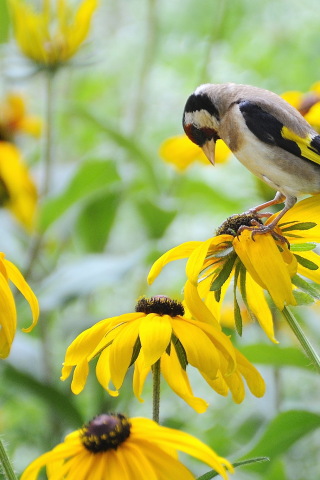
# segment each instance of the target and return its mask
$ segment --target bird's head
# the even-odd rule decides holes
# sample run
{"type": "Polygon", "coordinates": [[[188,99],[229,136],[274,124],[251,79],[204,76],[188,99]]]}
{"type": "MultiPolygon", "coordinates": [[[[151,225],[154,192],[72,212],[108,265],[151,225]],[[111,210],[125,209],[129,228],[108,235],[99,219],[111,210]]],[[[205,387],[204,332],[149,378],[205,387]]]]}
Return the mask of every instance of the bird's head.
{"type": "Polygon", "coordinates": [[[190,95],[186,103],[183,115],[183,127],[186,134],[191,141],[201,147],[206,156],[213,165],[215,164],[215,142],[220,138],[218,134],[219,129],[220,117],[219,111],[215,103],[213,93],[214,85],[206,84],[198,87],[192,95],[190,95]]]}

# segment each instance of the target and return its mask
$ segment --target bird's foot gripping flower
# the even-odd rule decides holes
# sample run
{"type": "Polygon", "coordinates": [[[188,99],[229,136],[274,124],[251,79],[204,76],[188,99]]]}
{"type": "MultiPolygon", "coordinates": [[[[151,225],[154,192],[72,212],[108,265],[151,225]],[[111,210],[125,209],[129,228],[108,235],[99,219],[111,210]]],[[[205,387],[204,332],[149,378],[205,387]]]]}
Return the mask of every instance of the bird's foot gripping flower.
{"type": "Polygon", "coordinates": [[[209,406],[203,399],[195,397],[192,391],[187,374],[188,363],[198,370],[207,382],[217,393],[226,396],[230,389],[234,402],[241,403],[245,395],[243,377],[254,395],[258,397],[263,396],[265,389],[264,381],[257,370],[233,346],[230,340],[222,331],[218,322],[215,326],[208,324],[215,322],[212,315],[200,299],[196,308],[206,318],[203,322],[194,320],[185,316],[182,304],[163,296],[159,296],[149,299],[143,298],[138,301],[135,312],[104,320],[80,334],[69,347],[67,351],[61,379],[66,380],[75,365],[71,388],[74,393],[79,394],[85,385],[91,359],[100,354],[96,369],[96,374],[99,382],[112,396],[117,395],[129,367],[134,364],[133,390],[137,398],[142,402],[141,395],[145,381],[154,364],[160,360],[161,373],[172,390],[200,414],[209,406]],[[110,390],[109,385],[111,380],[117,391],[110,390]]]}
{"type": "Polygon", "coordinates": [[[128,480],[134,480],[138,478],[142,480],[159,479],[174,480],[178,479],[191,480],[195,479],[194,475],[177,459],[177,450],[193,456],[206,464],[227,480],[227,470],[233,473],[233,467],[226,459],[219,456],[210,448],[189,434],[161,426],[150,420],[143,418],[127,418],[121,414],[102,414],[96,417],[82,428],[68,435],[65,440],[51,451],[44,454],[30,464],[22,475],[21,480],[36,480],[42,467],[46,466],[48,478],[75,478],[79,480],[91,480],[103,478],[110,480],[116,480],[124,478],[128,480]]]}
{"type": "MultiPolygon", "coordinates": [[[[252,214],[237,215],[222,224],[215,236],[203,242],[187,242],[167,252],[154,263],[149,274],[148,281],[151,284],[166,264],[177,259],[188,258],[186,269],[188,279],[185,289],[185,302],[192,315],[197,316],[194,306],[201,298],[214,316],[219,321],[222,302],[231,279],[234,278],[234,314],[238,332],[241,333],[242,324],[237,295],[238,288],[244,303],[252,317],[257,319],[268,337],[275,342],[272,316],[264,294],[265,289],[281,312],[286,305],[297,305],[303,292],[319,299],[319,292],[303,278],[304,276],[320,285],[320,260],[318,255],[312,251],[316,246],[313,242],[320,242],[320,195],[315,195],[298,203],[285,214],[276,228],[276,232],[285,237],[290,244],[290,248],[272,237],[270,233],[251,238],[251,232],[245,230],[237,236],[240,223],[251,225],[252,214]]],[[[277,217],[276,213],[266,221],[266,226],[277,217]]]]}

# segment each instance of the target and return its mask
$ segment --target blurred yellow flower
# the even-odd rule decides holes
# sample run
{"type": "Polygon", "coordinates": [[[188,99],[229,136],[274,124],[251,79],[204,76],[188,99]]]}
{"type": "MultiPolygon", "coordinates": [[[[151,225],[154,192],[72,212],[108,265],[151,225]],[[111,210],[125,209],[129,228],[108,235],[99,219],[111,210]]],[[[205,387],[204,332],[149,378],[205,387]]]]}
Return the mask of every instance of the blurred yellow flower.
{"type": "Polygon", "coordinates": [[[0,206],[6,208],[29,230],[33,229],[37,202],[37,193],[35,185],[30,176],[27,167],[23,164],[19,150],[16,146],[8,142],[0,141],[0,206]]]}
{"type": "Polygon", "coordinates": [[[97,0],[83,0],[76,11],[69,5],[67,0],[59,0],[52,2],[49,0],[42,0],[40,9],[37,10],[23,0],[9,0],[12,10],[15,38],[21,50],[26,56],[39,65],[53,69],[73,57],[88,34],[92,15],[97,7],[97,0]]]}
{"type": "MultiPolygon", "coordinates": [[[[199,161],[206,165],[210,165],[210,163],[200,147],[190,141],[186,135],[179,135],[166,139],[160,147],[159,154],[160,156],[165,162],[173,164],[180,173],[187,169],[192,162],[199,161]]],[[[219,139],[216,145],[216,155],[215,159],[216,163],[222,163],[226,161],[231,152],[230,150],[223,141],[219,139]]]]}
{"type": "Polygon", "coordinates": [[[107,480],[195,480],[193,474],[178,460],[177,451],[181,451],[190,455],[207,464],[226,480],[228,479],[226,469],[233,473],[233,467],[227,460],[217,455],[213,450],[191,435],[174,429],[160,426],[151,420],[143,418],[134,418],[128,419],[120,414],[102,414],[96,417],[82,428],[68,435],[65,440],[51,451],[44,454],[30,464],[21,476],[21,480],[36,480],[42,467],[47,466],[47,475],[49,479],[101,480],[103,477],[107,480]]]}
{"type": "Polygon", "coordinates": [[[40,118],[36,116],[28,115],[26,111],[24,98],[20,95],[15,93],[12,93],[7,95],[7,96],[0,106],[0,140],[9,141],[14,141],[15,134],[24,133],[30,134],[36,137],[40,137],[42,123],[40,118]]]}
{"type": "MultiPolygon", "coordinates": [[[[245,230],[237,237],[237,231],[241,225],[251,226],[251,220],[261,221],[252,214],[235,215],[226,220],[218,230],[216,236],[204,242],[187,242],[169,251],[157,260],[150,270],[148,281],[150,285],[168,262],[183,258],[189,258],[186,269],[188,279],[185,289],[185,302],[193,316],[195,311],[192,306],[200,297],[205,303],[216,319],[220,319],[221,304],[232,277],[234,277],[234,308],[235,322],[241,332],[241,315],[236,293],[238,287],[245,305],[258,321],[269,338],[275,343],[272,315],[264,295],[264,290],[268,291],[278,309],[282,311],[285,305],[297,305],[293,290],[297,286],[303,290],[304,280],[299,277],[297,273],[315,282],[320,284],[320,257],[311,250],[317,246],[311,242],[320,242],[320,195],[315,195],[298,203],[284,215],[276,231],[290,242],[290,247],[273,238],[271,234],[257,235],[252,239],[250,231],[245,230]]],[[[267,226],[277,215],[276,213],[266,221],[267,226]]]]}
{"type": "Polygon", "coordinates": [[[16,328],[16,318],[17,316],[14,298],[9,287],[9,279],[15,286],[21,292],[28,302],[32,311],[33,321],[31,327],[22,330],[29,333],[36,324],[39,316],[39,308],[37,299],[20,272],[15,265],[5,259],[5,255],[0,252],[0,327],[0,358],[4,359],[4,358],[8,357],[15,334],[16,328]]]}
{"type": "Polygon", "coordinates": [[[142,402],[141,395],[146,378],[155,363],[160,360],[161,373],[172,390],[200,414],[207,409],[208,404],[200,398],[194,397],[185,368],[189,364],[197,368],[207,382],[217,393],[226,396],[230,390],[235,402],[240,404],[246,395],[242,377],[244,377],[252,393],[258,397],[263,396],[265,389],[264,381],[258,372],[233,346],[230,340],[221,330],[220,326],[216,321],[216,328],[209,324],[215,321],[210,312],[200,299],[194,308],[203,321],[197,321],[185,317],[182,304],[165,297],[154,297],[150,299],[143,298],[137,303],[136,312],[122,315],[101,321],[78,336],[67,350],[61,379],[66,380],[75,366],[71,388],[74,394],[80,393],[84,388],[89,370],[89,361],[100,354],[96,369],[96,374],[99,382],[112,396],[116,396],[130,365],[135,364],[133,387],[136,397],[142,402]],[[110,379],[117,391],[109,390],[110,379]]]}
{"type": "Polygon", "coordinates": [[[290,91],[286,92],[281,95],[285,100],[297,109],[301,113],[314,129],[320,132],[320,80],[311,86],[308,92],[304,93],[297,91],[290,91]]]}

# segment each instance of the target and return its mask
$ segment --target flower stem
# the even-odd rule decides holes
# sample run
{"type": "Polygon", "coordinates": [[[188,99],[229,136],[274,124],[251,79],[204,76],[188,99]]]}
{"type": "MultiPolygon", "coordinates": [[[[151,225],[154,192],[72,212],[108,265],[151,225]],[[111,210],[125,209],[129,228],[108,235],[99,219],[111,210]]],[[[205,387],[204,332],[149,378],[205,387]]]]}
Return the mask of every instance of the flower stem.
{"type": "Polygon", "coordinates": [[[0,439],[0,462],[3,468],[3,472],[7,480],[17,480],[17,478],[14,472],[12,465],[6,452],[3,444],[1,438],[0,439]]]}
{"type": "Polygon", "coordinates": [[[45,110],[46,108],[45,114],[46,124],[45,128],[44,143],[44,164],[45,168],[44,177],[44,182],[43,195],[45,198],[48,194],[50,187],[51,168],[52,162],[52,126],[53,108],[52,87],[53,83],[54,73],[49,70],[46,75],[46,96],[45,103],[46,101],[45,110]]]}
{"type": "Polygon", "coordinates": [[[282,313],[299,342],[308,357],[311,361],[315,367],[318,373],[320,374],[320,359],[319,357],[313,348],[305,334],[298,323],[296,319],[288,307],[285,306],[282,313]]]}
{"type": "Polygon", "coordinates": [[[153,382],[153,420],[159,424],[160,402],[160,359],[152,366],[153,382]]]}

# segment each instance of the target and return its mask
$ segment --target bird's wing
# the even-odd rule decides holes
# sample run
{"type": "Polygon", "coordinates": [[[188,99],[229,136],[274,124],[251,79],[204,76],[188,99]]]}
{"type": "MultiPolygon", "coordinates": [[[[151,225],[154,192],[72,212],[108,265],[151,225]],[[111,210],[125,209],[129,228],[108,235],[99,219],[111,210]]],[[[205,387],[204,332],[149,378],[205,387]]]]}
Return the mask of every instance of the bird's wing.
{"type": "Polygon", "coordinates": [[[261,107],[250,101],[240,101],[239,108],[242,114],[246,124],[249,129],[258,139],[267,144],[277,146],[289,152],[294,155],[311,161],[320,165],[320,136],[310,128],[310,131],[304,138],[296,134],[275,117],[271,114],[264,111],[261,107]]]}

